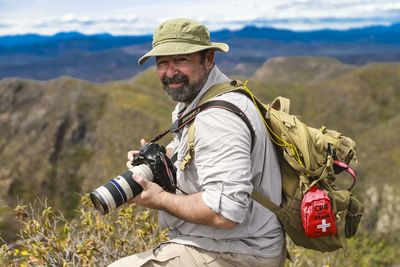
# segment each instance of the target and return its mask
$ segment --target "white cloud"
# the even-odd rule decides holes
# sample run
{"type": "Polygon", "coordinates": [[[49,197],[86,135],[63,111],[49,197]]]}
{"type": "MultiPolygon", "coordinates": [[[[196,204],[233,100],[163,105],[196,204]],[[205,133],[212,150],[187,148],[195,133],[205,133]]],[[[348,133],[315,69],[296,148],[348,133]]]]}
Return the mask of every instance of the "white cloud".
{"type": "Polygon", "coordinates": [[[143,34],[152,33],[157,24],[163,20],[178,17],[188,17],[198,20],[207,24],[210,30],[216,30],[224,28],[235,29],[240,28],[247,24],[304,30],[325,28],[340,29],[376,24],[389,24],[400,21],[400,2],[392,0],[250,0],[204,0],[200,1],[190,0],[172,0],[168,1],[156,0],[149,2],[134,0],[116,0],[112,1],[100,0],[96,1],[82,0],[60,0],[56,1],[46,0],[21,0],[17,1],[5,0],[0,0],[0,25],[7,25],[7,27],[0,27],[0,35],[33,32],[44,34],[51,34],[61,31],[78,31],[89,34],[104,32],[115,34],[143,34]]]}

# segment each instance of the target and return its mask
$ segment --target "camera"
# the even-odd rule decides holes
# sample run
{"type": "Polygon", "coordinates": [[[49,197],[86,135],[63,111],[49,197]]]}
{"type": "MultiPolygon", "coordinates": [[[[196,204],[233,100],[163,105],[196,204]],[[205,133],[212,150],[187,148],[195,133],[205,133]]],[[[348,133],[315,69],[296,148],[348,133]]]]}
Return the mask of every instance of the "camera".
{"type": "Polygon", "coordinates": [[[137,157],[132,162],[132,168],[99,187],[90,193],[90,198],[94,206],[100,213],[104,215],[116,209],[142,192],[142,187],[133,180],[132,175],[139,175],[158,184],[166,191],[175,193],[176,187],[176,170],[170,159],[166,155],[165,148],[155,143],[149,143],[141,148],[137,157]]]}

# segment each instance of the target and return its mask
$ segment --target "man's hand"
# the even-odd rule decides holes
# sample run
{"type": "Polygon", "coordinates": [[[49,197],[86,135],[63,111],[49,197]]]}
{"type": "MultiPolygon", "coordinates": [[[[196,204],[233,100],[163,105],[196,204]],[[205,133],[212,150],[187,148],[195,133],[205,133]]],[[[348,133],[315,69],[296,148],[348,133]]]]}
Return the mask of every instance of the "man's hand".
{"type": "MultiPolygon", "coordinates": [[[[126,163],[127,168],[129,169],[133,167],[132,162],[133,160],[137,158],[139,154],[139,150],[131,150],[133,151],[129,151],[127,154],[128,161],[126,163]]],[[[144,139],[141,139],[141,147],[145,146],[148,142],[144,139]]]]}
{"type": "Polygon", "coordinates": [[[218,214],[213,211],[204,203],[200,192],[198,193],[187,195],[176,195],[165,191],[158,185],[140,176],[135,176],[134,174],[133,178],[143,189],[143,191],[131,201],[133,202],[146,207],[159,210],[163,210],[177,217],[189,222],[206,225],[223,229],[233,229],[238,224],[225,218],[220,214],[218,214]]]}
{"type": "Polygon", "coordinates": [[[143,191],[133,199],[133,203],[134,202],[145,207],[151,208],[154,209],[161,209],[162,207],[162,193],[166,193],[159,185],[148,180],[139,175],[133,175],[132,177],[143,189],[143,191]]]}
{"type": "MultiPolygon", "coordinates": [[[[139,175],[133,175],[132,178],[144,189],[141,193],[128,202],[132,202],[152,209],[163,210],[177,217],[189,222],[206,225],[213,227],[224,229],[231,229],[236,227],[237,223],[225,218],[220,214],[215,213],[211,208],[206,205],[202,199],[202,193],[200,192],[188,195],[180,195],[172,194],[163,190],[159,185],[150,181],[139,175]]],[[[126,165],[129,168],[133,167],[130,163],[138,156],[139,151],[136,150],[128,152],[128,161],[126,165]]],[[[142,147],[148,143],[142,138],[141,143],[142,147]]],[[[170,155],[172,150],[169,150],[170,155]]]]}

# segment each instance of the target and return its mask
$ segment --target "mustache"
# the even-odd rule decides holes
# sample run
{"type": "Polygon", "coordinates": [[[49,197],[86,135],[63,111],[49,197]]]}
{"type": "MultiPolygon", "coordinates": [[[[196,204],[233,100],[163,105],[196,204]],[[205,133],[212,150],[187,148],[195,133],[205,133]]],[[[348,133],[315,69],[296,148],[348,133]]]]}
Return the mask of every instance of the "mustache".
{"type": "Polygon", "coordinates": [[[189,80],[188,76],[187,76],[183,74],[177,74],[172,77],[170,77],[164,76],[161,81],[162,81],[163,85],[167,86],[168,85],[172,83],[187,83],[189,80]]]}

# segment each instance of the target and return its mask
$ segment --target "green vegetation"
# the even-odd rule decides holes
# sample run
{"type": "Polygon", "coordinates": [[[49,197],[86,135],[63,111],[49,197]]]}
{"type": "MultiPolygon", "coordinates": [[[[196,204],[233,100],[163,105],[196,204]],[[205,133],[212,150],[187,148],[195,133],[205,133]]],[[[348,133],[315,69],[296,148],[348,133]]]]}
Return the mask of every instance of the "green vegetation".
{"type": "Polygon", "coordinates": [[[305,249],[304,248],[296,247],[292,244],[289,245],[289,251],[291,252],[292,262],[288,262],[285,266],[296,266],[300,267],[307,266],[341,266],[358,267],[381,266],[390,266],[397,262],[400,255],[396,246],[398,244],[398,240],[387,240],[387,236],[377,233],[366,233],[365,231],[361,230],[356,236],[349,240],[349,255],[346,256],[343,250],[327,253],[322,253],[305,249]]]}
{"type": "MultiPolygon", "coordinates": [[[[56,211],[45,202],[38,201],[29,205],[18,205],[15,209],[15,214],[22,227],[18,241],[10,245],[0,245],[0,266],[105,266],[122,257],[127,256],[150,249],[159,243],[168,240],[166,230],[161,230],[155,221],[156,215],[147,209],[140,209],[133,204],[124,206],[117,211],[102,217],[93,207],[87,194],[81,198],[77,219],[67,220],[62,213],[56,211]]],[[[381,233],[369,233],[362,229],[355,237],[349,240],[350,255],[346,256],[342,250],[329,253],[322,253],[297,247],[288,239],[288,247],[292,261],[287,261],[286,266],[389,266],[396,262],[400,254],[396,246],[400,240],[394,236],[390,237],[381,233]]]]}
{"type": "Polygon", "coordinates": [[[105,266],[122,257],[148,249],[160,242],[167,240],[166,231],[159,230],[155,221],[149,210],[140,210],[134,204],[123,207],[114,214],[102,216],[93,209],[90,198],[86,195],[81,198],[79,214],[77,219],[69,220],[64,217],[62,213],[57,212],[45,202],[36,203],[32,205],[18,205],[15,210],[17,218],[22,225],[19,241],[10,246],[4,245],[0,247],[0,266],[105,266]]]}

